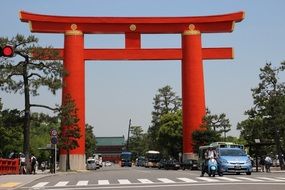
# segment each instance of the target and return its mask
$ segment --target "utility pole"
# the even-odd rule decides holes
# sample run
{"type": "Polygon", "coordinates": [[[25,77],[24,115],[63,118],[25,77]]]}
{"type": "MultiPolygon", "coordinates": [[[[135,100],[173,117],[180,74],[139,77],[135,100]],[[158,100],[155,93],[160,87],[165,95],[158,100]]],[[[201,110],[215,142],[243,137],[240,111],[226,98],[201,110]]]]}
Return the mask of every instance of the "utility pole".
{"type": "Polygon", "coordinates": [[[129,139],[130,131],[131,123],[131,119],[129,119],[128,133],[127,142],[126,150],[128,151],[129,149],[129,139]]]}

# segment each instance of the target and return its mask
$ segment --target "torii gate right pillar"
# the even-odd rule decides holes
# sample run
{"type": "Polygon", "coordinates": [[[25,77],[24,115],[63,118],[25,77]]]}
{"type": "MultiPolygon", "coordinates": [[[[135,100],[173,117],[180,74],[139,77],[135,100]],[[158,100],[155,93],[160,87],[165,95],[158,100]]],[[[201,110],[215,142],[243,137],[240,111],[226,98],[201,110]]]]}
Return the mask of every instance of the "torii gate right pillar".
{"type": "Polygon", "coordinates": [[[192,132],[196,130],[200,127],[203,118],[205,114],[205,105],[204,84],[203,67],[202,58],[202,54],[201,35],[199,31],[195,29],[195,25],[190,25],[188,30],[184,31],[182,38],[182,101],[182,106],[183,128],[183,159],[185,159],[193,157],[192,132]]]}

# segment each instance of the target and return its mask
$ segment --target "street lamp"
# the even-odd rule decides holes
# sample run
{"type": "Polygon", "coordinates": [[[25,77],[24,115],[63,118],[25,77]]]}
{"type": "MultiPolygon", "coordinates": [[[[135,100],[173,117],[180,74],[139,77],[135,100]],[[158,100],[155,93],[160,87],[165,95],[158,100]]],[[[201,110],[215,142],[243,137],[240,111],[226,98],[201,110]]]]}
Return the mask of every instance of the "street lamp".
{"type": "Polygon", "coordinates": [[[127,141],[127,145],[126,148],[128,152],[129,150],[129,139],[130,131],[131,123],[131,119],[129,119],[128,133],[127,141]]]}

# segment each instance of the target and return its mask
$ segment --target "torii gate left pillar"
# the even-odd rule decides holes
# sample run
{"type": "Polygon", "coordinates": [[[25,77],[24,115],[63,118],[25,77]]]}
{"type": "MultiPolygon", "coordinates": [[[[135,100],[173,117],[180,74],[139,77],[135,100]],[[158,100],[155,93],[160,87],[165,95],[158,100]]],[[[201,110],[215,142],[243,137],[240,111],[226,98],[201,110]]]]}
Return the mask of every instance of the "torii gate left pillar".
{"type": "MultiPolygon", "coordinates": [[[[67,71],[67,76],[64,77],[63,81],[62,100],[68,95],[70,95],[76,104],[77,112],[79,120],[78,125],[80,128],[81,137],[78,141],[79,147],[75,149],[70,151],[70,168],[73,169],[80,170],[85,169],[85,116],[85,75],[84,52],[84,37],[82,32],[77,30],[69,30],[65,32],[64,43],[64,70],[67,71]]],[[[65,161],[67,156],[65,152],[61,150],[60,159],[60,168],[65,171],[66,167],[65,161]]]]}
{"type": "Polygon", "coordinates": [[[201,35],[199,31],[195,29],[195,25],[190,25],[188,30],[184,31],[182,35],[182,70],[181,68],[182,76],[182,108],[183,130],[183,159],[193,158],[193,150],[192,131],[199,129],[199,127],[205,114],[205,106],[204,83],[203,69],[202,56],[202,50],[201,35]]]}
{"type": "MultiPolygon", "coordinates": [[[[233,51],[231,47],[208,48],[202,48],[201,37],[201,33],[232,32],[235,22],[239,22],[243,20],[244,16],[244,12],[240,12],[222,15],[218,15],[194,17],[121,17],[117,18],[113,17],[73,17],[42,15],[24,12],[20,12],[20,17],[23,22],[29,22],[31,27],[31,32],[38,32],[61,33],[65,34],[64,49],[59,50],[64,58],[64,67],[68,74],[64,79],[63,99],[67,93],[74,99],[78,110],[79,124],[81,131],[81,137],[79,141],[79,147],[71,152],[71,169],[76,170],[80,170],[85,169],[85,103],[84,60],[182,60],[182,102],[183,124],[183,158],[189,158],[193,154],[192,141],[192,131],[199,129],[202,119],[205,114],[205,106],[204,83],[202,60],[221,59],[233,59],[233,51]],[[125,49],[85,49],[83,35],[87,33],[92,34],[125,34],[125,49]],[[182,35],[182,48],[144,49],[141,48],[141,34],[156,34],[159,33],[177,33],[182,35]]],[[[65,152],[61,151],[60,157],[64,159],[66,157],[65,152]]],[[[65,167],[63,163],[60,163],[63,169],[65,167]]]]}

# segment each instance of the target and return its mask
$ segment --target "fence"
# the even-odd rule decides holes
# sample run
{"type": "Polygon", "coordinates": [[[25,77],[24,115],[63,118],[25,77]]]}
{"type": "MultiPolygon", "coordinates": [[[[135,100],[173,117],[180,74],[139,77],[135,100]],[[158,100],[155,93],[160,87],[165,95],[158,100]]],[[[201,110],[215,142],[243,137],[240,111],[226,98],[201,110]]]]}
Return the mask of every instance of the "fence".
{"type": "Polygon", "coordinates": [[[13,174],[19,174],[19,159],[4,159],[0,158],[0,175],[13,174]]]}

